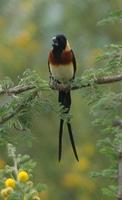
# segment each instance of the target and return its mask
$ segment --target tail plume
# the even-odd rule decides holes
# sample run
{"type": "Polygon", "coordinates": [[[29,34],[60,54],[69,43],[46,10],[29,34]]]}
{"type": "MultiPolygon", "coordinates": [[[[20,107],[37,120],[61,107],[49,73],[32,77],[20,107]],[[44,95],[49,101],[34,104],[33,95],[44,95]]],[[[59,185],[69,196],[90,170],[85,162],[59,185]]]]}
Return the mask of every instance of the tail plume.
{"type": "Polygon", "coordinates": [[[78,162],[79,160],[77,152],[75,145],[75,144],[72,131],[71,125],[68,121],[67,125],[69,133],[70,139],[72,146],[73,151],[76,159],[77,159],[78,162]]]}
{"type": "MultiPolygon", "coordinates": [[[[66,91],[59,91],[59,99],[58,97],[59,103],[65,107],[63,108],[67,108],[67,110],[63,113],[68,113],[70,109],[71,103],[71,98],[70,91],[64,92],[66,91]]],[[[63,130],[64,120],[62,119],[60,119],[60,123],[59,136],[59,150],[58,159],[60,163],[62,152],[62,142],[63,130]]],[[[74,140],[72,132],[71,124],[68,121],[67,124],[68,130],[70,138],[70,139],[72,146],[73,151],[75,156],[77,160],[78,161],[79,161],[76,149],[74,140]]]]}
{"type": "Polygon", "coordinates": [[[60,119],[60,123],[59,136],[59,150],[58,159],[60,163],[62,152],[62,142],[63,128],[64,120],[62,119],[60,119]]]}
{"type": "Polygon", "coordinates": [[[59,91],[59,100],[58,98],[59,104],[60,102],[62,106],[63,104],[64,108],[68,108],[70,111],[71,101],[71,96],[70,91],[64,92],[66,91],[59,91]]]}

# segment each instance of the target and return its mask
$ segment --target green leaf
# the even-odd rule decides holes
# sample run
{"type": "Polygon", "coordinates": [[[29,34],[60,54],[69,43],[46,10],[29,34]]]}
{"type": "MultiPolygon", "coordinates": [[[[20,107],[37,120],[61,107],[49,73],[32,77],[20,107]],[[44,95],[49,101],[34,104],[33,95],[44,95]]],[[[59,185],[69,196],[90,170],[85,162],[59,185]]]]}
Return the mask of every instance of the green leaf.
{"type": "Polygon", "coordinates": [[[41,192],[46,190],[47,188],[48,187],[44,184],[40,184],[40,183],[34,188],[39,192],[41,192]]]}

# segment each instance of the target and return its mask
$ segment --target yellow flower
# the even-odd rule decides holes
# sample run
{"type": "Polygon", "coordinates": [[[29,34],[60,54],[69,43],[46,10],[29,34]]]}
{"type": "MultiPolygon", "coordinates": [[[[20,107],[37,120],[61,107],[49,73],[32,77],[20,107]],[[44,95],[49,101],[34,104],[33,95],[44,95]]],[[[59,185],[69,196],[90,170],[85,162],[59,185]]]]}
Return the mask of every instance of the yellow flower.
{"type": "Polygon", "coordinates": [[[13,192],[13,188],[9,187],[5,188],[1,190],[1,195],[4,199],[8,199],[11,192],[12,193],[13,192]]]}
{"type": "Polygon", "coordinates": [[[12,187],[7,187],[6,190],[8,194],[9,194],[14,191],[12,187]]]}
{"type": "Polygon", "coordinates": [[[29,176],[27,172],[23,170],[24,171],[20,171],[18,174],[18,180],[22,182],[26,182],[29,178],[29,176]]]}
{"type": "Polygon", "coordinates": [[[91,179],[86,177],[82,177],[81,180],[81,187],[90,192],[91,193],[93,193],[95,191],[96,187],[95,181],[94,181],[91,179]]]}
{"type": "Polygon", "coordinates": [[[85,171],[89,169],[90,165],[90,164],[89,160],[85,157],[82,157],[79,161],[79,162],[75,164],[75,169],[77,169],[81,171],[85,171]]]}
{"type": "Polygon", "coordinates": [[[65,175],[62,182],[64,186],[71,188],[79,187],[81,184],[81,179],[80,175],[71,173],[70,173],[66,175],[65,175]]]}
{"type": "Polygon", "coordinates": [[[5,185],[7,187],[9,187],[14,188],[16,184],[15,180],[12,178],[8,178],[7,180],[6,178],[5,185]]]}
{"type": "Polygon", "coordinates": [[[14,47],[22,49],[25,51],[27,52],[25,53],[32,53],[36,51],[40,48],[39,43],[35,40],[33,40],[33,30],[26,30],[22,32],[14,38],[13,43],[12,41],[13,47],[14,47]]]}
{"type": "Polygon", "coordinates": [[[85,158],[81,158],[79,161],[79,165],[78,168],[82,171],[83,171],[87,170],[90,166],[90,163],[88,159],[84,157],[85,158]]]}
{"type": "Polygon", "coordinates": [[[89,143],[88,143],[85,145],[84,146],[82,150],[84,151],[82,152],[89,156],[93,156],[95,152],[95,146],[93,144],[89,143]]]}
{"type": "Polygon", "coordinates": [[[6,197],[7,199],[9,195],[7,191],[7,188],[5,188],[1,190],[1,196],[5,199],[6,197]]]}
{"type": "Polygon", "coordinates": [[[30,42],[31,40],[31,33],[27,31],[24,31],[22,32],[14,39],[13,44],[18,48],[26,48],[30,42]]]}

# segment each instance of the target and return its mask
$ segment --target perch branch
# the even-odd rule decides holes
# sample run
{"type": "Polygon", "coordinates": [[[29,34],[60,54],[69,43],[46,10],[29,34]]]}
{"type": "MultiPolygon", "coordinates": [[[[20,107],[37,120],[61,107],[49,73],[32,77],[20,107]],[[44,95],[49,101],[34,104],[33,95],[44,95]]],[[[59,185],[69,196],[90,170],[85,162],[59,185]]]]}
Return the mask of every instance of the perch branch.
{"type": "MultiPolygon", "coordinates": [[[[91,82],[97,84],[105,84],[117,82],[122,80],[122,74],[118,75],[110,76],[108,76],[97,78],[92,79],[91,82]]],[[[68,89],[74,90],[79,89],[90,86],[90,83],[83,85],[85,84],[77,85],[72,85],[58,84],[59,83],[54,84],[51,80],[50,85],[51,89],[56,90],[70,90],[68,89]]]]}
{"type": "MultiPolygon", "coordinates": [[[[27,91],[32,90],[36,88],[37,87],[33,85],[29,85],[23,86],[24,85],[19,85],[17,86],[16,86],[12,88],[7,89],[3,89],[0,91],[0,95],[4,95],[5,94],[10,95],[14,94],[15,95],[20,94],[27,91]]],[[[84,87],[86,87],[90,86],[90,83],[89,83],[85,85],[81,84],[82,85],[75,85],[55,84],[52,82],[51,81],[49,85],[51,89],[58,90],[67,90],[72,89],[70,90],[80,89],[84,87]]],[[[120,81],[122,80],[122,74],[118,75],[112,76],[107,76],[98,78],[94,78],[93,81],[94,83],[99,84],[104,84],[111,83],[115,82],[120,81]]],[[[4,116],[3,115],[0,119],[0,124],[3,124],[4,123],[13,117],[21,111],[25,105],[22,104],[16,108],[15,109],[12,113],[9,113],[4,116]]],[[[37,91],[34,92],[37,94],[37,91]]]]}
{"type": "MultiPolygon", "coordinates": [[[[3,89],[0,91],[0,95],[4,95],[5,94],[9,95],[16,94],[14,95],[20,94],[27,91],[35,89],[37,87],[34,85],[28,85],[22,86],[24,85],[20,85],[16,86],[12,88],[7,89],[3,89]]],[[[50,88],[54,90],[70,90],[68,89],[74,90],[79,89],[90,86],[90,83],[86,84],[77,85],[73,85],[69,84],[70,85],[64,84],[54,84],[52,80],[49,84],[50,88]]],[[[95,83],[96,84],[104,84],[111,83],[115,82],[120,81],[122,80],[122,74],[119,75],[109,76],[108,76],[97,78],[92,79],[91,81],[95,83]]]]}

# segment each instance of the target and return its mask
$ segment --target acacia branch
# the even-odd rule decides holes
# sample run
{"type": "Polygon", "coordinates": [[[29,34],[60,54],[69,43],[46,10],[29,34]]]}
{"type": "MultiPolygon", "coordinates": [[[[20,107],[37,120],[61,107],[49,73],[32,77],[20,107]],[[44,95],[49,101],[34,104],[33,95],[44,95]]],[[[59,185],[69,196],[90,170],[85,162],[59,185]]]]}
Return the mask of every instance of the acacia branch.
{"type": "Polygon", "coordinates": [[[24,107],[23,105],[19,105],[18,107],[11,112],[6,114],[5,116],[0,117],[0,124],[3,124],[12,118],[20,112],[24,107]]]}
{"type": "MultiPolygon", "coordinates": [[[[17,86],[16,86],[12,88],[7,89],[3,89],[0,91],[0,95],[4,95],[5,94],[10,95],[14,94],[15,95],[20,94],[27,91],[31,90],[36,89],[36,86],[34,85],[30,85],[22,86],[24,85],[19,85],[17,86]]],[[[54,84],[54,83],[52,80],[49,84],[50,88],[54,90],[67,90],[71,89],[72,90],[79,89],[90,86],[90,83],[86,84],[76,85],[59,84],[59,83],[54,84]]],[[[90,80],[96,84],[104,84],[111,83],[115,82],[120,81],[122,80],[122,74],[118,75],[112,76],[108,76],[97,78],[92,79],[94,80],[90,80]]],[[[14,111],[5,115],[5,116],[0,117],[0,124],[2,124],[4,123],[13,117],[21,111],[21,110],[26,106],[22,104],[20,105],[14,109],[14,111]]],[[[33,91],[36,93],[37,95],[37,91],[33,91]]]]}
{"type": "Polygon", "coordinates": [[[102,78],[97,78],[95,81],[94,79],[95,83],[99,84],[103,84],[110,83],[117,82],[122,80],[122,74],[118,75],[110,76],[100,77],[102,78]]]}
{"type": "Polygon", "coordinates": [[[37,95],[37,91],[35,91],[30,95],[32,96],[29,96],[26,100],[26,102],[23,101],[23,102],[15,107],[12,112],[9,112],[3,116],[0,117],[0,124],[3,124],[15,116],[21,111],[24,109],[25,109],[29,102],[33,100],[37,95]]]}
{"type": "MultiPolygon", "coordinates": [[[[27,91],[35,89],[37,87],[34,85],[28,85],[22,86],[24,85],[20,85],[16,86],[12,88],[7,89],[3,89],[0,91],[0,95],[4,95],[5,94],[10,95],[14,94],[15,95],[20,94],[27,91]]],[[[56,90],[67,90],[71,89],[72,90],[81,89],[85,87],[89,87],[91,85],[88,80],[88,84],[84,84],[82,83],[79,85],[75,84],[77,85],[67,84],[69,85],[65,84],[61,84],[57,83],[56,84],[52,81],[50,81],[49,85],[51,89],[56,90]]],[[[122,74],[118,75],[110,76],[106,76],[98,78],[94,78],[90,80],[92,83],[99,84],[105,84],[110,83],[117,82],[122,80],[122,74]]],[[[82,82],[82,79],[81,80],[82,82]]]]}
{"type": "Polygon", "coordinates": [[[7,89],[3,89],[0,91],[0,95],[8,94],[9,95],[15,94],[15,95],[25,92],[29,90],[31,90],[37,88],[33,85],[29,85],[23,86],[24,85],[19,85],[17,86],[16,86],[12,88],[7,89]]]}
{"type": "MultiPolygon", "coordinates": [[[[69,89],[73,90],[80,89],[86,87],[88,87],[92,84],[90,82],[97,84],[105,84],[117,82],[122,80],[122,74],[118,75],[110,76],[106,76],[98,78],[94,78],[89,81],[88,84],[82,84],[81,82],[81,85],[72,85],[68,84],[70,85],[56,83],[55,85],[55,82],[51,81],[50,84],[51,89],[56,90],[61,90],[59,91],[64,90],[69,90],[69,89]]],[[[82,79],[81,80],[82,82],[82,79]]]]}

